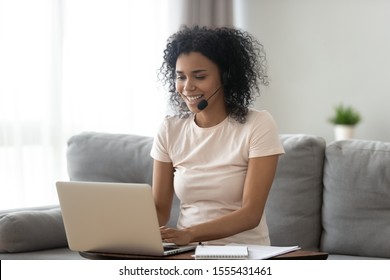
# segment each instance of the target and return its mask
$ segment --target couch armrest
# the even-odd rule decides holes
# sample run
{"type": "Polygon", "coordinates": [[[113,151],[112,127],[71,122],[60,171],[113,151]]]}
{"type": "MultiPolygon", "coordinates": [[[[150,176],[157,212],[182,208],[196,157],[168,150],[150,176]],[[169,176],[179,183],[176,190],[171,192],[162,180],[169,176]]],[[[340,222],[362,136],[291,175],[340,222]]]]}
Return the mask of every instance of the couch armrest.
{"type": "Polygon", "coordinates": [[[48,249],[67,246],[67,241],[61,213],[59,206],[47,206],[49,207],[29,208],[19,209],[4,211],[0,211],[0,252],[5,253],[14,253],[48,249]]]}

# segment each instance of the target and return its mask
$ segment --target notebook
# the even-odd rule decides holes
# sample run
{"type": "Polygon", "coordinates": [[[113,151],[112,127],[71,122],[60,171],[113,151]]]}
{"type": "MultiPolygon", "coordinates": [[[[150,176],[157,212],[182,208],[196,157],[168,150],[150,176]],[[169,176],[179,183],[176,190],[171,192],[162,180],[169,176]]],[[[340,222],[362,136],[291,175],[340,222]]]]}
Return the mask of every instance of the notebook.
{"type": "Polygon", "coordinates": [[[248,259],[249,254],[247,246],[231,246],[223,245],[225,246],[211,245],[199,245],[196,247],[195,254],[195,259],[248,259]]]}
{"type": "Polygon", "coordinates": [[[74,251],[85,252],[109,253],[135,255],[162,256],[175,254],[195,249],[196,245],[178,246],[171,244],[163,244],[161,238],[155,206],[150,185],[144,184],[114,183],[92,182],[74,182],[57,182],[56,186],[63,218],[69,248],[74,251]]]}

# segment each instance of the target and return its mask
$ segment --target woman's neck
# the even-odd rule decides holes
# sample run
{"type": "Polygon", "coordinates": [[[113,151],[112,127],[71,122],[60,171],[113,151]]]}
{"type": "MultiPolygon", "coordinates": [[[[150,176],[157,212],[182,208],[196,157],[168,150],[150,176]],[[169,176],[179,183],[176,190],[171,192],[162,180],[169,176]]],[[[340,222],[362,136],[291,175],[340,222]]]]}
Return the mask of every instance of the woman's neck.
{"type": "Polygon", "coordinates": [[[214,110],[210,111],[205,110],[195,114],[195,119],[194,117],[195,122],[199,127],[206,128],[215,126],[225,120],[228,115],[228,114],[225,107],[218,110],[215,108],[211,108],[214,110]]]}

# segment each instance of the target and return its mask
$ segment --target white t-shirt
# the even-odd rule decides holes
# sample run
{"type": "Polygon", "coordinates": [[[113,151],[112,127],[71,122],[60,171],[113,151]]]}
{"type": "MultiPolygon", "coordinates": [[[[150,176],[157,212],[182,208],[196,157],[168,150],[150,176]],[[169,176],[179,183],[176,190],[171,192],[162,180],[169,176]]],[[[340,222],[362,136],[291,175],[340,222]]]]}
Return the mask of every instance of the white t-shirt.
{"type": "MultiPolygon", "coordinates": [[[[258,111],[251,109],[247,116],[247,120],[243,125],[229,117],[217,125],[209,128],[202,128],[196,125],[193,117],[182,119],[176,116],[165,118],[154,140],[151,155],[154,159],[164,162],[172,162],[174,169],[174,186],[175,192],[181,202],[180,211],[177,228],[185,228],[214,219],[239,209],[242,203],[243,189],[249,158],[280,154],[284,153],[273,117],[266,111],[258,111]]],[[[270,244],[267,226],[264,213],[260,223],[256,228],[222,239],[210,242],[217,244],[226,244],[231,242],[264,245],[270,244]]]]}

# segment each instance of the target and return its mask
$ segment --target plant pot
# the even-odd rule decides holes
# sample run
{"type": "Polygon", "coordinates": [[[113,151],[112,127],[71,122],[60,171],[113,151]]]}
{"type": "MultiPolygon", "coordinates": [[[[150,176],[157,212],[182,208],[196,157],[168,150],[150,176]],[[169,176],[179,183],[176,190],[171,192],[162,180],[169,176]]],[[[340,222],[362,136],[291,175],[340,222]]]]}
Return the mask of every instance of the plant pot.
{"type": "Polygon", "coordinates": [[[343,140],[352,139],[354,136],[354,126],[350,125],[335,125],[334,130],[335,139],[336,141],[343,140]]]}

